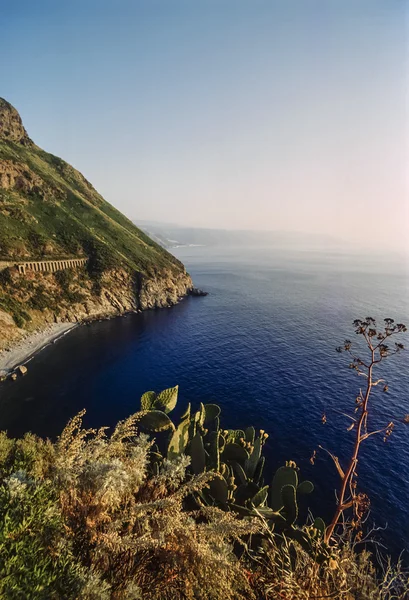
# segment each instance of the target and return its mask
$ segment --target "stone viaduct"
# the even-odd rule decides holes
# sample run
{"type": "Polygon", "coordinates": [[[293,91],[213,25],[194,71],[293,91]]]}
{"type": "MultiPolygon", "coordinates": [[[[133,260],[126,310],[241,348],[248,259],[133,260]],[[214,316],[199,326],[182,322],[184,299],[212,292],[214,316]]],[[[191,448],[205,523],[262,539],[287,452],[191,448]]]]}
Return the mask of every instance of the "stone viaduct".
{"type": "Polygon", "coordinates": [[[0,261],[0,270],[4,269],[8,267],[13,267],[17,268],[19,273],[25,274],[27,270],[38,272],[55,272],[60,270],[79,267],[85,265],[88,259],[86,258],[75,258],[73,259],[50,260],[38,261],[32,261],[6,262],[0,261]]]}

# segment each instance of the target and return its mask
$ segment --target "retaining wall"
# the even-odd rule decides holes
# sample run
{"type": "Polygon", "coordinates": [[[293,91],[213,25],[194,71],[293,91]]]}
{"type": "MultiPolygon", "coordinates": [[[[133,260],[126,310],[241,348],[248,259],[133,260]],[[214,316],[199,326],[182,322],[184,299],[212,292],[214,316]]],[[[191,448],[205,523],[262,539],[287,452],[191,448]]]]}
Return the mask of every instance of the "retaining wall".
{"type": "Polygon", "coordinates": [[[25,274],[28,269],[35,272],[55,272],[60,270],[79,267],[85,265],[88,259],[86,258],[76,258],[74,259],[54,260],[36,261],[12,262],[0,261],[0,270],[10,267],[16,267],[20,273],[25,274]]]}

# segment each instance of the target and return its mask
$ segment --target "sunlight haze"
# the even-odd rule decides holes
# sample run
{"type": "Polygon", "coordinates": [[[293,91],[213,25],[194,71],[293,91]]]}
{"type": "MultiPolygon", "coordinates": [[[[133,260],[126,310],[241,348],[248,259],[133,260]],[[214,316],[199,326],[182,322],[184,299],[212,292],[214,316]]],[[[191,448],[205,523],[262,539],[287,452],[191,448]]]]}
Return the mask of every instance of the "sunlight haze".
{"type": "Polygon", "coordinates": [[[322,0],[276,1],[206,0],[184,1],[178,0],[51,2],[29,2],[2,3],[1,18],[8,20],[0,39],[2,66],[0,94],[17,108],[32,139],[47,151],[62,157],[81,171],[106,199],[134,220],[157,220],[198,227],[277,230],[324,233],[344,240],[402,250],[407,245],[409,218],[407,179],[408,149],[407,91],[408,87],[408,3],[402,0],[322,0]]]}

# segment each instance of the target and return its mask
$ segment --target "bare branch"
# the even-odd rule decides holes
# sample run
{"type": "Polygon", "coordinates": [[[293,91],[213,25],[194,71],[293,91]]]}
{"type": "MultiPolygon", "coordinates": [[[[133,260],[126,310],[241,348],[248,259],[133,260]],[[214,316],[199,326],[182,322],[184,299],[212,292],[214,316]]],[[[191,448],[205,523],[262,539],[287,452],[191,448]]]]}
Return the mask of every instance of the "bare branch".
{"type": "MultiPolygon", "coordinates": [[[[373,380],[373,370],[377,364],[405,349],[402,343],[396,343],[392,350],[385,342],[394,335],[406,332],[406,326],[402,324],[395,324],[394,320],[390,318],[384,319],[384,331],[377,331],[376,322],[371,316],[364,319],[356,319],[353,323],[356,333],[364,338],[369,354],[370,361],[365,361],[351,352],[352,343],[346,339],[343,348],[337,350],[347,352],[353,357],[353,362],[349,364],[350,368],[356,371],[358,375],[366,379],[366,387],[364,391],[360,389],[355,401],[355,418],[341,411],[336,411],[352,420],[352,424],[348,427],[347,431],[355,430],[355,441],[353,451],[346,471],[341,468],[338,458],[320,445],[331,457],[341,478],[342,482],[337,501],[337,506],[331,524],[327,527],[324,538],[326,543],[330,541],[335,529],[341,518],[345,524],[345,510],[353,508],[354,518],[352,523],[355,527],[361,524],[369,505],[369,498],[363,493],[356,494],[358,457],[361,443],[376,434],[384,433],[384,442],[388,439],[394,429],[394,424],[391,420],[386,427],[371,432],[367,430],[370,397],[373,389],[381,383],[385,384],[383,390],[387,393],[388,387],[383,379],[373,380]],[[378,340],[375,345],[372,340],[378,340]],[[349,489],[350,499],[347,498],[349,489]]],[[[409,424],[409,415],[402,420],[409,424]]]]}
{"type": "Polygon", "coordinates": [[[334,463],[341,478],[342,480],[345,476],[344,472],[339,462],[339,459],[329,451],[325,448],[320,445],[319,444],[319,448],[325,451],[332,459],[334,463]]]}

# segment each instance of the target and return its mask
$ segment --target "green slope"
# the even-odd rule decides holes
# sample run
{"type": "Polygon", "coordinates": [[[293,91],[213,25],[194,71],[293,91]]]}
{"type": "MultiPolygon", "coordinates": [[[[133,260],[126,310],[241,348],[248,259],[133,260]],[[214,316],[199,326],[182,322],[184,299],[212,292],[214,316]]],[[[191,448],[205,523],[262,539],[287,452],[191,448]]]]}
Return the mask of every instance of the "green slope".
{"type": "Polygon", "coordinates": [[[83,176],[66,162],[40,149],[28,137],[17,111],[4,100],[0,99],[0,259],[39,258],[53,258],[57,256],[80,255],[99,255],[112,264],[121,264],[143,273],[150,273],[166,268],[184,271],[183,265],[150,238],[104,199],[83,176]]]}

